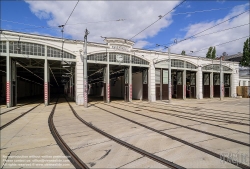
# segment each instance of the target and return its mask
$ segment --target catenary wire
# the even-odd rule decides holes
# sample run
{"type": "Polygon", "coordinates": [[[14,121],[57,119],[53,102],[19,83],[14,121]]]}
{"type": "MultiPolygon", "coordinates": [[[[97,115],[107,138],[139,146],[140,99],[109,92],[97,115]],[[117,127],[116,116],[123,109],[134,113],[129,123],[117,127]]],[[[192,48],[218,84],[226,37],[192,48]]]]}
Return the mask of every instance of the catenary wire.
{"type": "Polygon", "coordinates": [[[215,27],[228,21],[241,15],[247,12],[249,12],[249,10],[245,11],[228,19],[217,24],[204,30],[193,35],[181,40],[182,41],[177,42],[179,43],[184,41],[195,37],[195,36],[204,32],[215,27]]]}
{"type": "Polygon", "coordinates": [[[182,4],[183,3],[187,0],[183,0],[183,1],[172,9],[167,13],[162,16],[158,17],[160,18],[158,19],[148,26],[135,35],[128,40],[131,40],[138,35],[150,27],[161,19],[167,15],[182,4]]]}
{"type": "MultiPolygon", "coordinates": [[[[213,32],[206,34],[198,36],[196,36],[193,38],[197,38],[205,36],[210,35],[221,32],[226,31],[240,27],[249,25],[250,23],[246,23],[246,24],[239,25],[237,26],[224,29],[214,32],[213,32]]],[[[170,43],[159,45],[161,46],[170,45],[168,44],[173,44],[171,41],[170,43]]]]}
{"type": "MultiPolygon", "coordinates": [[[[213,47],[219,46],[233,42],[244,38],[250,37],[249,35],[247,36],[246,36],[236,39],[222,43],[221,44],[213,45],[213,47]]],[[[188,53],[188,54],[200,52],[200,51],[208,49],[210,47],[206,47],[208,48],[205,48],[195,51],[188,53]]]]}
{"type": "Polygon", "coordinates": [[[218,10],[231,9],[231,7],[227,7],[229,8],[221,8],[213,9],[209,9],[197,11],[190,12],[180,13],[175,13],[177,14],[173,13],[172,15],[176,15],[189,14],[197,13],[206,12],[214,11],[218,10]]]}

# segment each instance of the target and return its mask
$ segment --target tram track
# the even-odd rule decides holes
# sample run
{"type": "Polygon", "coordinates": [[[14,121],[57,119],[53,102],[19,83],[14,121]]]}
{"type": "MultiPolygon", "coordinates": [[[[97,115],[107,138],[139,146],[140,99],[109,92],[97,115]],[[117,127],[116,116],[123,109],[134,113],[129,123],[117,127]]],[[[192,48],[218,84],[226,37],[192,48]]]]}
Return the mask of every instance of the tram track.
{"type": "Polygon", "coordinates": [[[71,105],[68,101],[67,98],[65,98],[73,113],[78,120],[79,120],[88,127],[92,129],[102,135],[123,146],[128,148],[133,151],[138,153],[151,159],[168,167],[175,169],[183,169],[185,168],[181,166],[172,162],[155,155],[137,147],[130,144],[115,137],[105,132],[89,123],[79,116],[71,105]]]}
{"type": "MultiPolygon", "coordinates": [[[[213,126],[223,128],[228,130],[235,131],[241,133],[250,135],[250,133],[239,130],[234,129],[226,127],[219,125],[206,122],[202,121],[196,120],[189,116],[178,115],[176,114],[163,112],[149,109],[144,108],[142,107],[154,108],[159,109],[164,111],[165,110],[166,110],[174,112],[178,112],[177,110],[165,109],[156,107],[152,107],[145,105],[140,105],[140,107],[138,107],[138,104],[130,103],[131,104],[136,105],[132,107],[136,108],[140,108],[141,110],[145,110],[156,113],[164,114],[180,118],[188,120],[197,122],[213,126]]],[[[201,118],[195,118],[197,119],[206,120],[215,121],[213,120],[201,118]]],[[[116,103],[124,106],[126,104],[116,103]]],[[[222,122],[224,122],[223,120],[222,122]]]]}
{"type": "Polygon", "coordinates": [[[36,108],[43,103],[40,103],[38,104],[25,112],[13,119],[7,123],[1,126],[0,129],[1,130],[12,124],[14,122],[22,117],[28,113],[36,108]]]}
{"type": "MultiPolygon", "coordinates": [[[[225,112],[225,114],[223,113],[224,115],[229,115],[229,113],[231,117],[232,115],[230,114],[238,114],[247,115],[249,118],[249,114],[240,112],[227,111],[223,110],[213,109],[207,109],[203,107],[201,108],[204,112],[204,110],[212,111],[210,110],[220,112],[225,112]]],[[[159,103],[160,102],[156,102],[153,104],[160,105],[167,105],[173,107],[185,108],[185,109],[189,108],[191,110],[196,108],[198,107],[184,106],[179,105],[165,104],[168,102],[163,103],[165,102],[159,103]]],[[[236,117],[240,117],[238,116],[233,116],[236,117]]],[[[222,113],[218,113],[221,114],[222,114],[222,113]]]]}
{"type": "Polygon", "coordinates": [[[54,105],[48,120],[48,123],[51,133],[53,136],[55,140],[63,152],[66,156],[70,157],[69,159],[71,162],[75,167],[75,168],[79,168],[88,169],[89,167],[83,162],[82,161],[70,148],[65,142],[60,135],[57,130],[54,124],[53,118],[54,114],[58,101],[59,97],[58,97],[56,102],[55,105],[54,105]]]}
{"type": "Polygon", "coordinates": [[[2,115],[8,112],[10,112],[17,109],[29,104],[33,103],[41,99],[37,99],[35,100],[34,100],[25,104],[23,104],[14,108],[10,110],[5,111],[2,113],[0,113],[0,115],[2,115]]]}
{"type": "Polygon", "coordinates": [[[176,123],[161,119],[146,115],[139,113],[129,110],[124,109],[114,106],[108,105],[108,106],[121,110],[129,112],[133,114],[139,115],[145,117],[159,121],[174,125],[176,126],[185,128],[191,130],[205,134],[213,136],[219,138],[229,141],[233,142],[246,146],[250,147],[250,144],[247,144],[247,143],[232,139],[222,136],[208,132],[197,129],[190,127],[186,126],[176,123]]]}
{"type": "MultiPolygon", "coordinates": [[[[226,119],[227,120],[225,120],[221,118],[215,118],[219,116],[214,115],[206,115],[201,113],[203,112],[199,113],[191,113],[186,111],[184,111],[173,109],[159,108],[163,110],[168,110],[177,112],[183,114],[188,115],[199,116],[199,118],[202,117],[213,119],[213,121],[223,122],[235,124],[250,126],[250,124],[246,123],[238,122],[226,119]],[[214,120],[215,119],[217,120],[214,120]]],[[[240,119],[234,118],[236,120],[241,121],[245,120],[244,121],[247,119],[240,119]]],[[[181,108],[183,109],[185,110],[185,108],[181,108]]],[[[160,109],[156,107],[155,107],[155,108],[160,109]]],[[[246,120],[249,121],[250,121],[250,120],[246,120]]],[[[208,120],[207,118],[206,120],[208,120]]]]}
{"type": "MultiPolygon", "coordinates": [[[[226,160],[225,161],[234,165],[241,168],[248,169],[250,167],[244,164],[239,162],[235,163],[227,157],[223,156],[222,155],[215,152],[211,151],[207,149],[196,145],[187,141],[181,139],[169,134],[163,132],[148,126],[133,120],[123,116],[119,115],[108,110],[98,106],[96,104],[92,106],[99,108],[104,111],[114,115],[121,118],[138,125],[148,129],[162,135],[177,141],[189,146],[196,149],[206,153],[215,157],[221,160],[222,158],[226,160]]],[[[113,107],[117,109],[119,109],[128,112],[130,112],[131,111],[119,108],[113,107]]],[[[107,106],[114,107],[112,106],[108,105],[104,104],[107,106]]],[[[249,146],[248,143],[247,145],[249,146]]]]}
{"type": "Polygon", "coordinates": [[[219,110],[211,109],[209,110],[211,111],[207,111],[207,109],[205,109],[202,107],[190,107],[178,105],[167,104],[161,103],[154,103],[154,105],[169,106],[172,108],[176,108],[183,109],[191,111],[196,110],[198,110],[204,114],[205,113],[207,114],[205,115],[211,116],[209,115],[216,117],[228,118],[228,116],[232,117],[234,119],[243,120],[250,121],[250,119],[249,114],[244,114],[244,113],[242,114],[247,116],[248,117],[237,116],[230,114],[233,112],[229,113],[221,113],[221,111],[219,110]],[[216,112],[216,115],[210,115],[215,112],[216,112]],[[217,115],[226,115],[224,116],[215,116],[217,115]],[[211,110],[213,111],[212,113],[211,110]]]}

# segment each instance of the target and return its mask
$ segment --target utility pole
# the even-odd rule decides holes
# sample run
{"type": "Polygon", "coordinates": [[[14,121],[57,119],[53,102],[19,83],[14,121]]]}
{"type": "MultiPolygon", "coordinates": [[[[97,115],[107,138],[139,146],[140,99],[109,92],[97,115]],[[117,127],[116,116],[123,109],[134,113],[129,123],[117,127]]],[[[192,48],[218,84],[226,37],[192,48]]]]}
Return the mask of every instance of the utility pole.
{"type": "Polygon", "coordinates": [[[168,47],[168,53],[169,63],[168,68],[169,66],[169,77],[168,75],[169,81],[169,103],[171,103],[172,94],[171,91],[172,93],[171,80],[171,64],[170,51],[170,47],[168,47]]]}
{"type": "Polygon", "coordinates": [[[84,107],[87,108],[88,106],[88,83],[87,68],[87,37],[89,33],[89,32],[86,28],[85,32],[84,41],[84,50],[83,67],[84,73],[83,71],[84,76],[83,81],[83,86],[84,102],[84,107]]]}
{"type": "Polygon", "coordinates": [[[222,65],[222,57],[220,57],[220,98],[221,102],[223,100],[224,90],[223,79],[223,75],[222,68],[223,70],[222,65]]]}

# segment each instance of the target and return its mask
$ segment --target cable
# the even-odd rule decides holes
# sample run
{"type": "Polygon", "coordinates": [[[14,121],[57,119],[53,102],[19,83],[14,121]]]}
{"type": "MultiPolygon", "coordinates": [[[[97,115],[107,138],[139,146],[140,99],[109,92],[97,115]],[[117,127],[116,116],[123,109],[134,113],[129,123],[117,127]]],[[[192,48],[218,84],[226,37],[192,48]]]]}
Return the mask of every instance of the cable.
{"type": "Polygon", "coordinates": [[[64,51],[63,53],[64,39],[63,35],[64,29],[64,28],[67,24],[67,23],[69,20],[75,9],[79,2],[79,0],[78,0],[70,15],[69,16],[64,25],[57,26],[63,28],[61,29],[62,35],[62,58],[63,60],[63,55],[64,51]]]}
{"type": "Polygon", "coordinates": [[[208,12],[218,10],[230,9],[232,7],[227,7],[229,8],[223,8],[213,9],[207,10],[195,11],[191,12],[179,13],[173,14],[171,15],[175,15],[188,14],[197,13],[204,12],[208,12]]]}
{"type": "Polygon", "coordinates": [[[59,87],[59,85],[57,81],[51,68],[49,67],[50,70],[54,78],[55,82],[56,82],[58,87],[59,87]]]}
{"type": "MultiPolygon", "coordinates": [[[[249,37],[249,36],[250,35],[246,36],[233,40],[219,44],[215,45],[212,46],[214,47],[219,46],[229,43],[239,40],[244,38],[249,37]]],[[[195,51],[188,53],[188,54],[200,52],[200,51],[210,48],[208,47],[206,48],[204,48],[197,51],[195,51]]],[[[210,45],[210,47],[211,47],[211,46],[210,45]]]]}
{"type": "Polygon", "coordinates": [[[189,37],[182,40],[177,43],[179,43],[189,39],[195,36],[204,32],[217,26],[228,21],[241,15],[249,11],[248,9],[247,11],[245,11],[228,19],[217,24],[202,31],[191,36],[189,36],[189,37]]]}
{"type": "Polygon", "coordinates": [[[129,39],[130,41],[132,39],[141,33],[154,24],[167,15],[171,12],[178,7],[187,0],[183,0],[181,3],[176,6],[171,10],[169,12],[162,16],[160,14],[159,18],[160,19],[158,19],[154,22],[148,26],[138,33],[129,39]]]}
{"type": "Polygon", "coordinates": [[[229,30],[233,29],[244,26],[249,25],[250,23],[246,23],[248,24],[245,24],[233,27],[221,30],[214,32],[202,35],[194,37],[196,38],[209,35],[216,33],[217,33],[229,30]]]}
{"type": "MultiPolygon", "coordinates": [[[[196,38],[205,36],[217,33],[229,30],[244,26],[249,25],[250,23],[246,23],[248,24],[237,25],[239,26],[232,27],[225,29],[214,32],[213,32],[206,34],[194,37],[196,38]]],[[[164,46],[170,44],[174,44],[170,42],[170,43],[160,45],[160,46],[164,46]]]]}

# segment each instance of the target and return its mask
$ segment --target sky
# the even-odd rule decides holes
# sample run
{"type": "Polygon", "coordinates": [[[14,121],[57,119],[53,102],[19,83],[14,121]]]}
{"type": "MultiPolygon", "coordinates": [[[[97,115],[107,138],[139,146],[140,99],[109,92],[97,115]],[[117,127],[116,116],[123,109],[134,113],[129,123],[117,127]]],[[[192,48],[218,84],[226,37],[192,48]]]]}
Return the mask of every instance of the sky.
{"type": "Polygon", "coordinates": [[[193,0],[187,0],[179,6],[173,10],[172,9],[182,2],[178,0],[145,1],[79,1],[75,9],[70,18],[69,17],[72,11],[78,1],[21,1],[1,1],[1,29],[8,30],[59,37],[63,37],[59,25],[64,25],[69,18],[68,22],[64,28],[64,38],[80,40],[83,40],[85,29],[89,29],[88,41],[102,43],[104,43],[101,37],[113,37],[129,39],[135,42],[134,47],[150,50],[167,51],[166,47],[170,47],[171,52],[179,54],[184,49],[187,55],[191,55],[205,57],[207,51],[210,46],[216,46],[216,55],[220,57],[224,51],[230,55],[242,52],[244,42],[249,36],[249,0],[209,0],[205,1],[193,0]],[[164,16],[160,20],[158,16],[164,16]],[[152,26],[148,26],[155,22],[152,26]],[[214,28],[207,29],[214,26],[214,28]],[[222,24],[218,24],[224,21],[222,24]],[[240,15],[237,17],[233,16],[240,15]]]}

